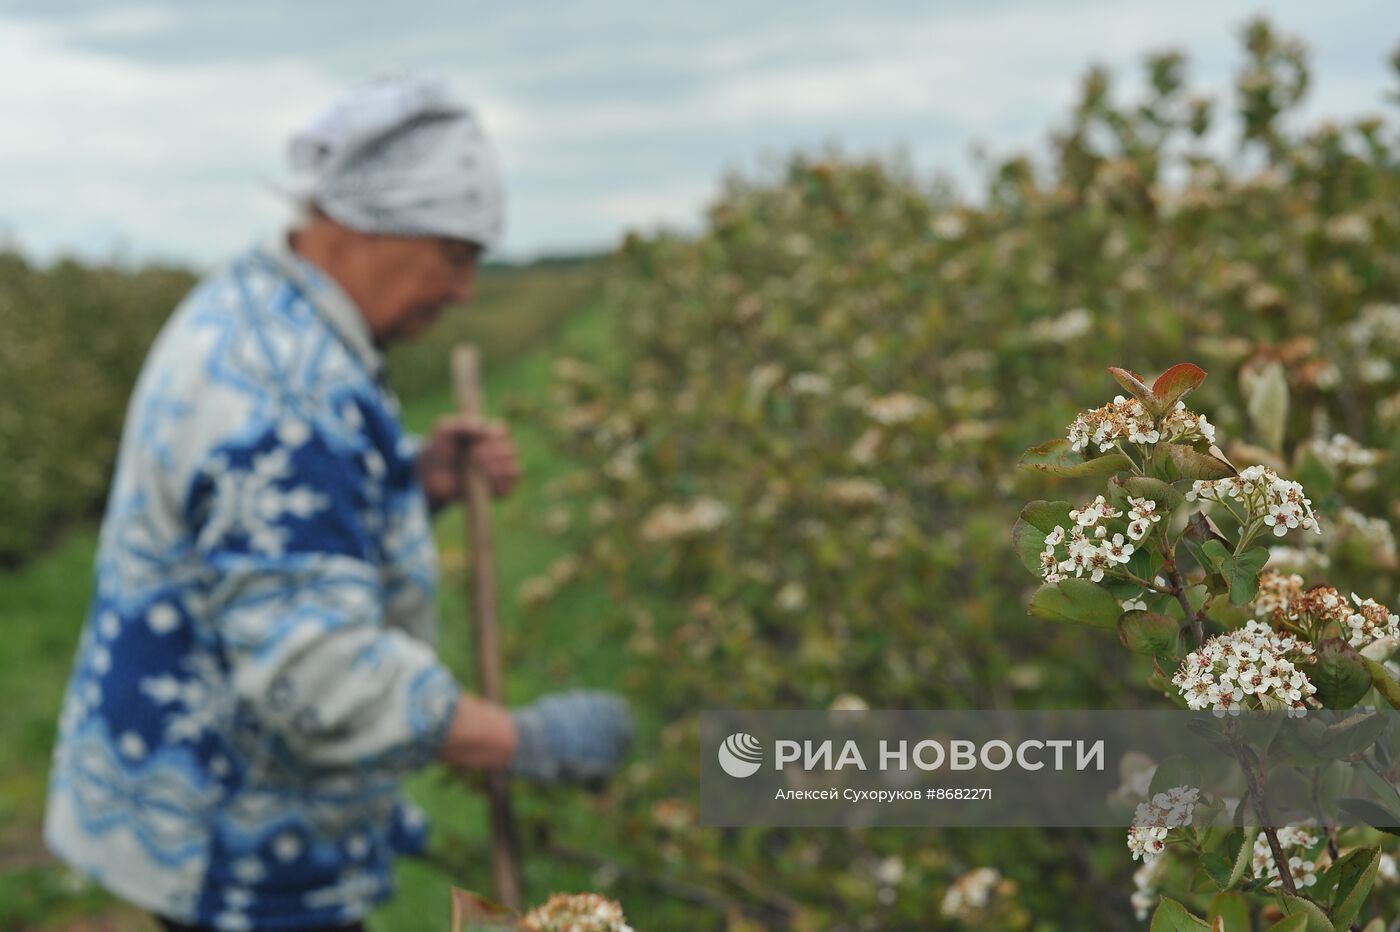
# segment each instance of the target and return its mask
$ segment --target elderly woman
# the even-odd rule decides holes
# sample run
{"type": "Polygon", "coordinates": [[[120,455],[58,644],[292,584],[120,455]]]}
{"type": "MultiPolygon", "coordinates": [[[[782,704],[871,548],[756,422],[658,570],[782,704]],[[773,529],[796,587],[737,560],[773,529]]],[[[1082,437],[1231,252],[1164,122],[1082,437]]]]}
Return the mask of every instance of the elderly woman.
{"type": "Polygon", "coordinates": [[[435,653],[435,554],[428,514],[457,496],[462,456],[470,456],[502,495],[520,474],[510,436],[503,428],[446,417],[422,446],[405,433],[385,378],[383,345],[419,334],[449,304],[470,298],[477,259],[499,238],[503,198],[493,155],[473,115],[435,83],[398,79],[374,82],[351,93],[295,138],[291,148],[308,220],[291,234],[245,253],[199,285],[174,313],[150,351],[130,405],[97,559],[97,586],[62,715],[45,822],[46,843],[65,861],[175,929],[356,929],[367,910],[392,894],[392,858],[425,847],[425,817],[401,795],[401,778],[437,759],[462,769],[501,769],[529,779],[597,781],[613,772],[630,741],[631,724],[623,702],[608,693],[569,691],[512,711],[464,693],[435,653]]]}

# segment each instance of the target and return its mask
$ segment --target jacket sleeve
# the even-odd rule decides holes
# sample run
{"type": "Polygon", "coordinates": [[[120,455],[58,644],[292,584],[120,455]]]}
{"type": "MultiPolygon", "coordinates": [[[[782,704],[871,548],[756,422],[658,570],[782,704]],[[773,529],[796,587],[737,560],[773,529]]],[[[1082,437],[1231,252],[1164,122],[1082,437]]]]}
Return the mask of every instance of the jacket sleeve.
{"type": "Polygon", "coordinates": [[[192,485],[185,509],[207,582],[208,603],[201,614],[228,661],[230,678],[240,706],[308,769],[370,768],[406,772],[428,764],[438,753],[458,702],[459,686],[429,644],[384,623],[385,598],[380,563],[392,525],[385,512],[392,507],[393,470],[367,436],[326,431],[304,421],[284,421],[258,434],[224,442],[207,456],[192,485]]]}

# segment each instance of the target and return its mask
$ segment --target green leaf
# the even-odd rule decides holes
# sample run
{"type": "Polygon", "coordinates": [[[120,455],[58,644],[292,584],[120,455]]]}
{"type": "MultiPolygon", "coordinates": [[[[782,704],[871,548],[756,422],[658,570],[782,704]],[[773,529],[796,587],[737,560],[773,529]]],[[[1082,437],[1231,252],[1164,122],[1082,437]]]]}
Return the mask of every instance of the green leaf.
{"type": "Polygon", "coordinates": [[[1041,577],[1040,555],[1045,549],[1044,539],[1046,535],[1041,529],[1028,523],[1023,519],[1018,519],[1012,530],[1013,545],[1023,565],[1036,577],[1041,577]]]}
{"type": "Polygon", "coordinates": [[[1276,453],[1281,452],[1283,443],[1289,405],[1289,390],[1282,365],[1275,359],[1257,370],[1241,370],[1241,382],[1248,415],[1257,435],[1265,446],[1276,453]]]}
{"type": "Polygon", "coordinates": [[[1359,710],[1356,714],[1329,726],[1322,731],[1318,748],[1319,752],[1335,759],[1345,758],[1370,748],[1391,725],[1394,717],[1384,712],[1368,710],[1359,710]]]}
{"type": "Polygon", "coordinates": [[[1062,501],[1052,501],[1036,500],[1027,504],[1020,513],[1020,519],[1041,531],[1044,536],[1050,534],[1056,526],[1064,527],[1067,533],[1071,527],[1070,512],[1074,509],[1070,502],[1062,501]]]}
{"type": "Polygon", "coordinates": [[[1342,928],[1348,928],[1359,914],[1374,883],[1380,859],[1380,847],[1354,850],[1341,858],[1328,872],[1335,880],[1332,915],[1333,924],[1342,928]]]}
{"type": "MultiPolygon", "coordinates": [[[[1368,767],[1362,766],[1353,769],[1374,795],[1370,797],[1391,813],[1400,812],[1400,790],[1386,777],[1379,774],[1368,767]]],[[[1400,826],[1400,818],[1392,814],[1390,824],[1400,826]]]]}
{"type": "Polygon", "coordinates": [[[1210,892],[1212,888],[1209,884],[1213,883],[1213,889],[1223,891],[1228,886],[1232,865],[1231,859],[1218,852],[1206,852],[1201,857],[1201,866],[1207,877],[1208,883],[1203,886],[1193,886],[1192,892],[1210,892]]]}
{"type": "Polygon", "coordinates": [[[1325,912],[1316,904],[1300,896],[1295,896],[1284,893],[1280,895],[1281,907],[1286,916],[1302,915],[1306,917],[1306,924],[1302,927],[1309,932],[1336,932],[1336,928],[1328,918],[1325,912]]]}
{"type": "Polygon", "coordinates": [[[1383,918],[1377,917],[1367,924],[1362,930],[1362,932],[1386,932],[1386,924],[1383,918]]]}
{"type": "Polygon", "coordinates": [[[1109,453],[1086,460],[1082,453],[1074,451],[1067,439],[1059,438],[1029,449],[1023,454],[1020,463],[1022,467],[1057,477],[1068,478],[1099,476],[1132,469],[1133,463],[1122,453],[1109,453]]]}
{"type": "Polygon", "coordinates": [[[1200,545],[1200,550],[1207,562],[1209,567],[1228,579],[1229,571],[1232,567],[1233,560],[1230,552],[1221,542],[1214,540],[1208,540],[1200,545]]]}
{"type": "Polygon", "coordinates": [[[1250,548],[1240,555],[1234,555],[1219,541],[1212,539],[1200,544],[1200,550],[1212,569],[1224,578],[1229,588],[1231,605],[1242,606],[1252,601],[1258,591],[1258,577],[1269,557],[1268,549],[1261,547],[1250,548]]]}
{"type": "Polygon", "coordinates": [[[1030,614],[1048,620],[1111,630],[1115,629],[1122,610],[1120,602],[1107,590],[1087,579],[1071,578],[1057,584],[1043,584],[1033,596],[1029,605],[1030,614]]]}
{"type": "MultiPolygon", "coordinates": [[[[1222,884],[1214,876],[1212,866],[1212,859],[1218,859],[1218,855],[1208,854],[1202,856],[1202,864],[1193,876],[1188,891],[1195,894],[1216,893],[1221,889],[1222,884]]],[[[1213,865],[1218,869],[1220,865],[1213,865]]]]}
{"type": "MultiPolygon", "coordinates": [[[[1258,826],[1246,826],[1243,830],[1242,841],[1235,854],[1235,859],[1226,889],[1230,889],[1238,885],[1243,879],[1252,866],[1253,852],[1255,841],[1260,830],[1258,826]]],[[[1245,801],[1242,797],[1238,805],[1244,805],[1245,801]]]]}
{"type": "Polygon", "coordinates": [[[1345,813],[1384,833],[1400,836],[1400,818],[1392,814],[1381,805],[1371,800],[1357,797],[1342,797],[1335,801],[1338,808],[1345,813]]]}
{"type": "Polygon", "coordinates": [[[1211,602],[1206,612],[1206,617],[1224,629],[1231,630],[1242,627],[1254,617],[1252,612],[1248,607],[1231,605],[1228,599],[1221,599],[1217,598],[1211,602]]]}
{"type": "Polygon", "coordinates": [[[1209,930],[1209,925],[1203,920],[1193,915],[1180,903],[1164,895],[1160,899],[1158,907],[1152,917],[1149,932],[1198,932],[1198,930],[1209,930]]]}
{"type": "Polygon", "coordinates": [[[1276,923],[1268,927],[1269,932],[1305,932],[1308,922],[1308,917],[1300,913],[1293,914],[1295,915],[1288,916],[1276,923]]]}
{"type": "Polygon", "coordinates": [[[1198,788],[1202,785],[1200,770],[1196,762],[1183,755],[1171,755],[1162,760],[1154,772],[1149,787],[1149,795],[1153,796],[1179,786],[1198,788]]]}
{"type": "Polygon", "coordinates": [[[1330,638],[1317,645],[1314,664],[1307,674],[1317,690],[1317,697],[1327,709],[1350,709],[1367,694],[1372,686],[1371,675],[1362,656],[1345,641],[1339,638],[1330,638]]]}
{"type": "Polygon", "coordinates": [[[1155,458],[1158,468],[1157,478],[1169,482],[1181,480],[1213,480],[1231,477],[1237,474],[1233,466],[1210,454],[1199,452],[1184,444],[1157,444],[1155,458]]]}
{"type": "Polygon", "coordinates": [[[1372,683],[1380,694],[1393,708],[1400,709],[1400,684],[1393,679],[1383,665],[1376,661],[1363,657],[1364,662],[1371,677],[1372,683]]]}
{"type": "Polygon", "coordinates": [[[1181,363],[1171,367],[1156,379],[1151,388],[1161,411],[1170,411],[1178,400],[1201,385],[1208,375],[1204,370],[1192,363],[1181,363]]]}
{"type": "MultiPolygon", "coordinates": [[[[1206,574],[1205,580],[1201,585],[1209,592],[1217,595],[1228,593],[1228,584],[1225,579],[1214,567],[1211,560],[1204,554],[1202,542],[1188,535],[1181,538],[1181,543],[1194,560],[1206,574]]],[[[1217,599],[1213,604],[1217,604],[1221,601],[1217,599]]]]}
{"type": "Polygon", "coordinates": [[[1230,583],[1230,600],[1233,605],[1242,606],[1252,601],[1258,593],[1259,576],[1269,558],[1269,550],[1263,547],[1254,547],[1234,556],[1231,575],[1227,577],[1230,583]]]}
{"type": "Polygon", "coordinates": [[[1128,494],[1134,497],[1151,499],[1157,503],[1159,512],[1164,514],[1181,506],[1185,502],[1184,493],[1167,482],[1147,476],[1131,476],[1121,480],[1121,485],[1128,494]]]}
{"type": "Polygon", "coordinates": [[[1148,611],[1134,610],[1124,613],[1118,620],[1119,637],[1124,646],[1136,653],[1151,655],[1160,654],[1171,656],[1176,655],[1181,624],[1170,616],[1148,611]]]}
{"type": "Polygon", "coordinates": [[[1238,893],[1222,892],[1213,898],[1208,909],[1207,918],[1214,930],[1218,920],[1222,932],[1251,932],[1252,928],[1250,908],[1247,900],[1238,893]]]}

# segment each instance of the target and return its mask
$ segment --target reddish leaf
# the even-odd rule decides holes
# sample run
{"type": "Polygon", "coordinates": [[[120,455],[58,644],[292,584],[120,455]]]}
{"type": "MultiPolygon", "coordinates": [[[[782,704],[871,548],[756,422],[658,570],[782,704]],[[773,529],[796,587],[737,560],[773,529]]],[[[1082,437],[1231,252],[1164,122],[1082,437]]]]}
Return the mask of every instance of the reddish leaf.
{"type": "Polygon", "coordinates": [[[1145,405],[1155,405],[1156,401],[1151,388],[1147,385],[1144,377],[1137,373],[1117,367],[1109,367],[1108,370],[1121,385],[1145,405]]]}
{"type": "Polygon", "coordinates": [[[1198,387],[1205,380],[1207,373],[1199,367],[1190,363],[1180,363],[1167,370],[1153,383],[1151,390],[1162,410],[1167,412],[1184,396],[1198,387]]]}
{"type": "Polygon", "coordinates": [[[493,928],[512,929],[518,928],[513,911],[478,894],[453,887],[451,891],[452,895],[452,932],[464,932],[468,927],[485,925],[493,928]]]}

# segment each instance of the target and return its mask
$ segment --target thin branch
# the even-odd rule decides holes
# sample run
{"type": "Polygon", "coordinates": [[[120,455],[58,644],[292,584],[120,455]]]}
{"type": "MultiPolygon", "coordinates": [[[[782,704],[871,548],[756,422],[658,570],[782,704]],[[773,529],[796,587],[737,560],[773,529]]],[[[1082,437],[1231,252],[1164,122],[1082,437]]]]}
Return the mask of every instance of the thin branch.
{"type": "Polygon", "coordinates": [[[1139,577],[1124,567],[1119,567],[1118,571],[1128,578],[1131,581],[1147,589],[1155,591],[1162,594],[1170,595],[1174,595],[1175,591],[1171,588],[1159,585],[1155,583],[1139,577]]]}
{"type": "Polygon", "coordinates": [[[1185,619],[1189,621],[1197,648],[1201,646],[1205,639],[1204,633],[1203,612],[1197,612],[1192,609],[1186,595],[1186,588],[1173,556],[1164,552],[1165,568],[1172,586],[1170,591],[1177,599],[1183,610],[1185,619]]]}
{"type": "Polygon", "coordinates": [[[1278,837],[1277,829],[1273,825],[1267,809],[1262,779],[1251,759],[1251,752],[1236,740],[1235,744],[1236,754],[1244,773],[1257,816],[1260,820],[1261,828],[1267,839],[1282,887],[1287,894],[1296,896],[1297,892],[1288,862],[1284,855],[1278,837]]]}

